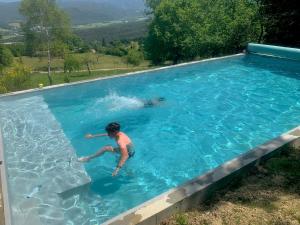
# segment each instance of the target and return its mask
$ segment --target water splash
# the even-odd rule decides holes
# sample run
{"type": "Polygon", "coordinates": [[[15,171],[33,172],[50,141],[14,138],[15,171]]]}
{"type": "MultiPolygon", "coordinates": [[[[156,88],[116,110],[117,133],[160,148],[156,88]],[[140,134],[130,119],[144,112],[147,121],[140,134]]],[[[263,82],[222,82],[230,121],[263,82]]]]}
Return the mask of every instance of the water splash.
{"type": "Polygon", "coordinates": [[[118,111],[126,109],[135,109],[140,108],[144,106],[144,104],[142,100],[135,97],[120,96],[115,92],[110,92],[109,95],[106,96],[97,100],[94,105],[95,108],[101,108],[103,107],[109,111],[118,111]]]}

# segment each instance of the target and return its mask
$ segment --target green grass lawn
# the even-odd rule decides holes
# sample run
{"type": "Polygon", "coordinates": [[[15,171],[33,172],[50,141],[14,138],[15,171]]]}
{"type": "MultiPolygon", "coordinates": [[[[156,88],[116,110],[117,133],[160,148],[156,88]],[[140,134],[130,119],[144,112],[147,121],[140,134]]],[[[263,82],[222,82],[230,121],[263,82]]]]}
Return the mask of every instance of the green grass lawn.
{"type": "MultiPolygon", "coordinates": [[[[75,71],[71,73],[65,74],[62,72],[63,68],[64,60],[61,58],[52,58],[51,69],[52,73],[51,74],[53,81],[53,85],[59,84],[66,83],[66,75],[69,77],[69,82],[74,82],[79,81],[114,75],[121,74],[154,68],[155,67],[151,66],[149,61],[143,60],[139,66],[128,65],[123,57],[113,56],[100,54],[86,53],[74,54],[79,58],[84,58],[88,54],[92,57],[94,62],[91,66],[92,73],[89,74],[85,65],[82,65],[79,71],[75,71]]],[[[43,84],[44,87],[50,85],[49,82],[46,71],[47,71],[47,57],[29,57],[23,56],[21,59],[23,63],[33,71],[30,77],[31,78],[21,85],[22,87],[18,87],[8,90],[11,91],[17,91],[39,87],[39,84],[43,84]]],[[[20,58],[15,58],[16,61],[20,61],[20,58]]]]}
{"type": "MultiPolygon", "coordinates": [[[[126,63],[126,61],[124,57],[113,56],[109,55],[98,54],[86,53],[78,53],[73,55],[79,58],[84,58],[88,54],[90,54],[93,59],[94,63],[90,66],[92,70],[103,69],[110,69],[114,70],[115,69],[122,68],[135,69],[136,67],[132,65],[126,63]]],[[[45,57],[40,58],[38,57],[29,57],[23,56],[22,59],[23,63],[28,66],[34,71],[47,71],[47,58],[45,57]]],[[[64,59],[60,58],[53,58],[52,61],[51,66],[52,70],[63,70],[64,59]]],[[[146,68],[144,67],[149,67],[150,63],[149,61],[145,60],[137,67],[146,68]]],[[[86,66],[82,65],[81,70],[87,70],[86,66]]],[[[20,59],[15,59],[18,60],[20,59]]]]}
{"type": "MultiPolygon", "coordinates": [[[[123,70],[115,69],[117,70],[99,71],[93,71],[90,76],[88,72],[76,72],[69,74],[69,76],[70,82],[74,82],[84,80],[94,79],[96,78],[114,75],[137,71],[142,70],[139,68],[128,68],[130,69],[123,70]]],[[[46,73],[33,73],[28,81],[24,84],[23,89],[27,89],[36,88],[40,85],[38,84],[44,84],[42,85],[47,86],[49,85],[49,81],[46,73]]],[[[52,75],[53,81],[53,85],[65,83],[65,74],[63,73],[53,73],[52,75]]]]}
{"type": "MultiPolygon", "coordinates": [[[[95,61],[91,66],[91,74],[88,73],[86,66],[82,66],[79,71],[74,71],[67,74],[63,72],[63,66],[64,60],[60,58],[53,58],[51,65],[51,74],[54,85],[92,79],[108,76],[150,69],[156,68],[156,66],[151,65],[150,61],[144,60],[142,62],[139,66],[128,65],[123,57],[119,57],[115,56],[99,54],[87,53],[83,53],[81,54],[76,54],[77,57],[84,57],[88,54],[92,55],[95,61]],[[66,75],[68,75],[68,82],[66,80],[66,75]]],[[[3,87],[7,89],[3,92],[0,85],[0,93],[1,93],[12,92],[35,88],[39,88],[39,84],[43,84],[44,87],[50,85],[47,74],[47,58],[45,57],[40,58],[36,57],[28,57],[24,56],[20,58],[15,58],[15,60],[18,64],[20,61],[27,67],[29,67],[32,72],[30,75],[30,78],[25,81],[20,81],[23,83],[19,83],[18,79],[14,81],[11,80],[9,84],[16,82],[17,83],[9,86],[4,83],[3,87]]],[[[170,65],[170,62],[166,62],[163,66],[170,65]]],[[[7,69],[12,69],[12,67],[7,69]]]]}

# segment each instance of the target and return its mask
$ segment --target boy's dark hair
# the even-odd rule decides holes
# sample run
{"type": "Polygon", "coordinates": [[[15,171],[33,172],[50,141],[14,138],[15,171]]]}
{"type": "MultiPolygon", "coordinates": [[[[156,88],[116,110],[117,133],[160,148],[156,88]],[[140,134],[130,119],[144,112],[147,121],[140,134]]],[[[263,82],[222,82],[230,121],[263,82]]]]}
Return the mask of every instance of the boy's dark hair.
{"type": "Polygon", "coordinates": [[[105,131],[106,129],[107,133],[112,133],[121,131],[120,130],[120,124],[116,123],[117,122],[114,122],[110,123],[106,126],[105,131]]]}

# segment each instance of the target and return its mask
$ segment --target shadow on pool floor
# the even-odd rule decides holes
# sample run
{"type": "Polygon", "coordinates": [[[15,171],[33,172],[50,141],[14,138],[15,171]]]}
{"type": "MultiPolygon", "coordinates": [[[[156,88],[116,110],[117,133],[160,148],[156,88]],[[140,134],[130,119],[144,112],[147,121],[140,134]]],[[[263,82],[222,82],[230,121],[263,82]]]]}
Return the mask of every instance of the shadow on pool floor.
{"type": "Polygon", "coordinates": [[[287,148],[281,155],[271,159],[251,172],[248,176],[241,180],[232,182],[232,184],[225,189],[216,193],[214,197],[197,208],[193,209],[188,212],[175,215],[169,219],[161,223],[161,225],[232,225],[236,224],[243,225],[249,224],[254,225],[265,225],[269,224],[280,225],[300,225],[300,148],[296,149],[287,148]]]}

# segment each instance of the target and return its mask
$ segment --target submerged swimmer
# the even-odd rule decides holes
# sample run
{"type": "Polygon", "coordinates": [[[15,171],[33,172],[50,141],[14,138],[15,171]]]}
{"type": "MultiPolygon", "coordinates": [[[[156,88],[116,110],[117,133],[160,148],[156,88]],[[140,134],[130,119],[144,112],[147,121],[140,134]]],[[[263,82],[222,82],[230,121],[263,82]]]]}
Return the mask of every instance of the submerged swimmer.
{"type": "Polygon", "coordinates": [[[105,129],[107,133],[99,134],[88,134],[84,137],[89,138],[100,137],[104,136],[108,136],[111,138],[115,139],[117,145],[116,147],[110,146],[105,146],[103,147],[98,151],[94,154],[89,156],[79,158],[78,161],[83,162],[87,162],[94,158],[98,157],[102,155],[106,152],[110,152],[120,154],[120,158],[118,163],[113,173],[112,172],[112,176],[116,176],[122,167],[129,158],[133,157],[135,152],[134,153],[133,145],[129,137],[124,133],[120,131],[120,124],[114,122],[109,124],[108,124],[105,129]]]}
{"type": "Polygon", "coordinates": [[[163,97],[159,97],[157,98],[146,100],[143,101],[144,105],[144,107],[150,107],[155,106],[161,104],[164,100],[165,102],[165,98],[163,97]]]}

